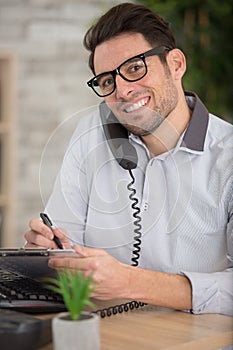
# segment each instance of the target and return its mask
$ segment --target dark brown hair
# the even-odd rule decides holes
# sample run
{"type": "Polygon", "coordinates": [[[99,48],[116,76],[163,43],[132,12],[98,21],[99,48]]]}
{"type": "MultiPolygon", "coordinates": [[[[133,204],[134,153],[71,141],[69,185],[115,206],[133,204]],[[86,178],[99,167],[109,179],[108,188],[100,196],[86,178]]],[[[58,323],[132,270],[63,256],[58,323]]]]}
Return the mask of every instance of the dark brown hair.
{"type": "MultiPolygon", "coordinates": [[[[83,43],[85,48],[90,51],[89,62],[89,66],[94,74],[94,54],[96,46],[106,41],[123,33],[141,33],[151,46],[165,46],[171,49],[175,48],[176,44],[174,36],[169,27],[169,23],[149,9],[141,5],[136,5],[132,3],[123,3],[113,7],[101,17],[99,19],[87,32],[84,38],[83,43]]],[[[165,56],[161,54],[160,58],[162,62],[166,61],[165,56]]]]}

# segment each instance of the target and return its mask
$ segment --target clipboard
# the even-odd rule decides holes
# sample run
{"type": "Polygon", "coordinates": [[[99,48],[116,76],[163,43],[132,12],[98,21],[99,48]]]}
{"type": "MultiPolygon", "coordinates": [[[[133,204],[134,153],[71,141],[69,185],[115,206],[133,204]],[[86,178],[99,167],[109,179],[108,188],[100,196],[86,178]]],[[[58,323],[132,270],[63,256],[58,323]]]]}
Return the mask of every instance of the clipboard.
{"type": "Polygon", "coordinates": [[[59,249],[55,249],[21,248],[0,248],[0,265],[1,269],[6,269],[10,271],[18,273],[33,279],[39,280],[46,277],[56,277],[56,271],[48,266],[48,260],[53,257],[78,257],[78,254],[72,249],[63,250],[59,249]]]}

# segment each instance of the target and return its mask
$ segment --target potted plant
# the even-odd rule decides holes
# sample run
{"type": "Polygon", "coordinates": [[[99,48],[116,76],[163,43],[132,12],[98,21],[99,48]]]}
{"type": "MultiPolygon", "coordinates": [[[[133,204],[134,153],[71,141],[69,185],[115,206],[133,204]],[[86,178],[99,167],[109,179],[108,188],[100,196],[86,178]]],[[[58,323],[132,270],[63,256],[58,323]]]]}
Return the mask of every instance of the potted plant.
{"type": "Polygon", "coordinates": [[[50,284],[46,287],[61,295],[67,308],[68,312],[59,313],[52,321],[52,332],[53,336],[54,350],[69,350],[78,349],[87,350],[100,349],[99,315],[83,310],[87,306],[94,307],[94,304],[90,300],[90,296],[93,289],[93,281],[91,276],[87,277],[76,269],[73,273],[69,269],[65,269],[57,273],[57,278],[48,278],[47,281],[50,284]]]}

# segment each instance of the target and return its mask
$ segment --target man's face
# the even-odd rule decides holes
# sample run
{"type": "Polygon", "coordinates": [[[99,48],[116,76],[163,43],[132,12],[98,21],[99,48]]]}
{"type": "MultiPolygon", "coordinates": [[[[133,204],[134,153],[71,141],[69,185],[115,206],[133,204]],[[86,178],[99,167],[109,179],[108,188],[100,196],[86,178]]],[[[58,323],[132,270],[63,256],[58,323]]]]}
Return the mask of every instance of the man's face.
{"type": "MultiPolygon", "coordinates": [[[[169,66],[164,66],[161,62],[158,56],[151,56],[146,58],[146,62],[148,70],[147,74],[140,80],[133,82],[129,82],[125,80],[120,76],[116,74],[116,90],[110,95],[105,97],[105,101],[120,122],[126,126],[128,130],[139,136],[145,136],[155,131],[162,121],[170,115],[177,106],[178,98],[178,92],[170,71],[169,66]]],[[[134,33],[130,34],[123,34],[107,41],[96,47],[94,59],[95,75],[105,72],[114,70],[122,63],[128,59],[151,49],[150,45],[140,33],[134,33]]]]}

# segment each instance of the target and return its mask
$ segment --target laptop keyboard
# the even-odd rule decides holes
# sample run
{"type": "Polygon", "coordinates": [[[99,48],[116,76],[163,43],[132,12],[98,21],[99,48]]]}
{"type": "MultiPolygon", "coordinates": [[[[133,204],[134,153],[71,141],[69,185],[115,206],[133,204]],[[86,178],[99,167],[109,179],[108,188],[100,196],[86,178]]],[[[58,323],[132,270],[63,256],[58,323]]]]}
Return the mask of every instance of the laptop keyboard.
{"type": "Polygon", "coordinates": [[[65,306],[60,295],[44,287],[42,283],[11,271],[0,268],[0,308],[7,308],[30,313],[43,313],[58,312],[66,310],[65,306]]]}

